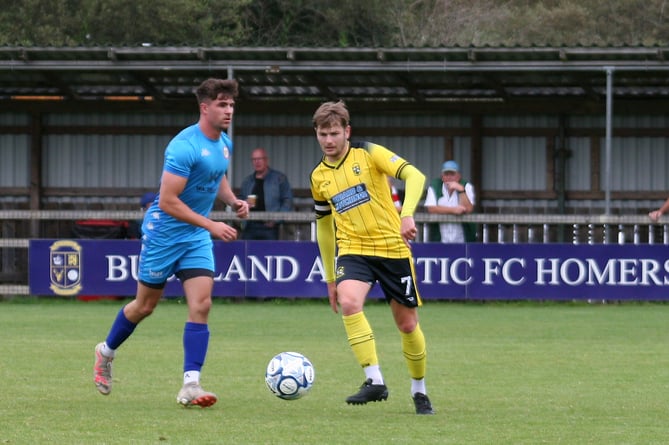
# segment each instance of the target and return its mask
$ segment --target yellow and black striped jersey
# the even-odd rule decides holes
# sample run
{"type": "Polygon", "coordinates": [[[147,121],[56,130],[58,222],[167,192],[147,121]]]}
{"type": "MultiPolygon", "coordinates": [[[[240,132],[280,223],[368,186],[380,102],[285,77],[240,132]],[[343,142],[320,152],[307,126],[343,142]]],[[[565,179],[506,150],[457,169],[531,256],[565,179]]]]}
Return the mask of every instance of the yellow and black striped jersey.
{"type": "Polygon", "coordinates": [[[392,200],[388,178],[390,176],[398,178],[401,172],[409,163],[385,147],[368,142],[350,142],[348,153],[335,165],[328,164],[324,158],[311,172],[311,191],[315,203],[316,219],[332,214],[336,231],[336,241],[339,255],[354,254],[393,258],[411,258],[411,253],[400,234],[400,218],[392,200]]]}

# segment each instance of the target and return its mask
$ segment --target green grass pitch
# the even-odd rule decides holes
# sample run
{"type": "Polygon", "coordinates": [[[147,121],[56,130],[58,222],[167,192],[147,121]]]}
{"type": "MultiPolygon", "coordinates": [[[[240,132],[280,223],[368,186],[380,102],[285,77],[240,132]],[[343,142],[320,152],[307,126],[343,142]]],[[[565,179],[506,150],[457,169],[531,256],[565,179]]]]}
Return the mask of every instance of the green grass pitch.
{"type": "Polygon", "coordinates": [[[92,382],[93,347],[103,339],[122,302],[88,302],[31,299],[0,302],[0,444],[496,444],[666,444],[669,432],[669,304],[640,304],[590,305],[583,303],[466,303],[427,302],[419,312],[428,344],[428,390],[437,414],[433,416],[415,416],[409,392],[409,380],[389,308],[384,303],[370,303],[365,310],[375,332],[380,360],[390,392],[389,401],[361,406],[347,406],[344,401],[365,380],[347,344],[340,316],[332,313],[326,301],[215,302],[210,318],[211,343],[203,374],[203,386],[219,395],[219,402],[210,409],[184,409],[174,401],[182,379],[182,329],[186,314],[185,304],[178,300],[161,302],[155,313],[143,322],[116,354],[113,393],[106,397],[97,393],[92,382]],[[305,398],[288,402],[272,396],[264,385],[264,368],[273,354],[290,349],[304,353],[313,363],[316,371],[315,385],[305,398]]]}

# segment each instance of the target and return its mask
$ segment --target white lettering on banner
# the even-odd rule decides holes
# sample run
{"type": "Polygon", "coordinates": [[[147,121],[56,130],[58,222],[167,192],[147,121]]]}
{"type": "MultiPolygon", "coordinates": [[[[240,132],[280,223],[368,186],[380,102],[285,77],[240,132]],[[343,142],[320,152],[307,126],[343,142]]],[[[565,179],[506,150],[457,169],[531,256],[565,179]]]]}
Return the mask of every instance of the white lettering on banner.
{"type": "Polygon", "coordinates": [[[472,260],[469,258],[456,258],[453,262],[450,272],[451,277],[454,283],[461,285],[465,285],[472,282],[472,278],[468,272],[472,267],[472,260]],[[462,265],[465,272],[462,277],[458,273],[458,268],[462,265]]]}
{"type": "MultiPolygon", "coordinates": [[[[221,282],[231,282],[236,276],[237,281],[258,281],[258,274],[262,275],[266,281],[283,282],[295,281],[298,277],[300,271],[299,262],[295,257],[287,256],[269,256],[261,258],[249,256],[251,262],[250,279],[244,267],[244,259],[237,256],[233,256],[230,263],[225,271],[219,273],[214,277],[214,281],[221,282]]],[[[139,255],[106,255],[107,271],[106,281],[113,282],[119,282],[127,280],[132,277],[136,282],[138,278],[138,265],[139,255]]],[[[320,258],[317,258],[313,265],[309,276],[306,281],[313,281],[313,275],[320,274],[322,281],[323,273],[320,258]]]]}
{"type": "Polygon", "coordinates": [[[544,276],[547,275],[550,279],[548,284],[555,285],[559,284],[557,277],[557,272],[559,259],[557,258],[543,259],[545,258],[540,258],[535,260],[537,267],[537,276],[534,284],[543,285],[547,284],[544,276]],[[545,268],[544,264],[547,259],[550,263],[550,269],[545,268]]]}
{"type": "Polygon", "coordinates": [[[585,282],[587,276],[586,269],[584,262],[574,258],[571,258],[564,261],[560,268],[560,277],[564,283],[572,286],[579,285],[585,282]],[[570,267],[570,266],[575,265],[571,269],[576,271],[576,275],[570,275],[570,267]]]}
{"type": "MultiPolygon", "coordinates": [[[[669,259],[659,260],[648,258],[610,258],[606,259],[566,257],[533,258],[513,257],[509,258],[487,257],[476,258],[462,257],[415,257],[418,284],[470,286],[479,275],[483,285],[490,286],[502,284],[520,286],[529,281],[538,286],[669,286],[669,259]],[[527,261],[534,261],[536,277],[531,277],[527,266],[527,261]],[[475,270],[482,267],[482,274],[474,274],[475,270]]],[[[310,283],[324,281],[324,269],[320,256],[315,257],[308,268],[301,265],[298,257],[288,255],[244,256],[234,255],[225,266],[220,263],[214,280],[218,282],[230,282],[261,281],[285,283],[301,280],[310,283]]],[[[105,255],[107,269],[106,282],[121,282],[132,279],[137,281],[139,255],[111,255],[105,255]]],[[[175,280],[173,275],[169,280],[175,280]]]]}
{"type": "MultiPolygon", "coordinates": [[[[659,285],[668,284],[667,278],[666,276],[664,280],[658,275],[661,270],[661,266],[659,262],[646,259],[641,259],[642,275],[642,279],[641,284],[645,285],[649,285],[652,280],[652,284],[659,285]]],[[[669,266],[669,260],[665,262],[665,271],[669,266]]]]}
{"type": "Polygon", "coordinates": [[[455,284],[462,284],[462,285],[471,283],[473,279],[468,271],[473,267],[471,258],[457,258],[453,263],[450,269],[451,273],[451,277],[455,284]],[[461,277],[458,273],[458,269],[461,265],[467,267],[463,267],[464,273],[461,277]]]}
{"type": "Polygon", "coordinates": [[[620,284],[625,285],[633,285],[638,283],[637,266],[637,260],[629,259],[622,259],[621,262],[621,280],[620,284]]]}
{"type": "Polygon", "coordinates": [[[423,277],[419,281],[420,283],[431,284],[435,282],[435,279],[438,284],[450,284],[451,281],[456,284],[463,285],[470,284],[473,279],[470,272],[473,267],[473,262],[471,258],[456,258],[451,262],[450,258],[421,257],[415,259],[416,266],[423,266],[423,277]],[[433,278],[435,266],[436,266],[437,277],[433,278]]]}
{"type": "MultiPolygon", "coordinates": [[[[135,281],[139,281],[138,280],[139,255],[105,255],[107,266],[107,273],[105,281],[112,282],[120,282],[128,280],[130,278],[135,281]]],[[[174,274],[167,279],[172,282],[175,278],[174,274]]]]}
{"type": "Polygon", "coordinates": [[[499,276],[500,272],[499,270],[499,266],[503,261],[499,258],[483,258],[484,268],[484,279],[482,284],[489,285],[493,285],[492,275],[499,276]]]}
{"type": "Polygon", "coordinates": [[[525,277],[522,276],[516,280],[512,279],[511,274],[511,270],[513,266],[518,265],[521,267],[521,276],[523,271],[525,268],[525,259],[519,258],[512,258],[504,263],[502,270],[502,274],[505,281],[513,285],[520,285],[525,281],[525,277]]]}
{"type": "Polygon", "coordinates": [[[264,277],[266,281],[271,281],[270,265],[268,260],[265,267],[263,267],[263,262],[257,257],[252,255],[248,257],[251,265],[249,281],[255,282],[258,281],[258,272],[264,277]]]}
{"type": "Polygon", "coordinates": [[[561,262],[559,258],[539,258],[534,260],[537,266],[537,277],[534,284],[541,285],[559,285],[564,284],[575,286],[584,284],[592,286],[599,285],[623,286],[650,285],[669,285],[669,259],[662,264],[658,261],[650,259],[631,259],[627,258],[619,259],[612,258],[607,260],[603,267],[593,258],[584,259],[568,258],[561,262]],[[668,273],[661,274],[662,269],[668,273]]]}
{"type": "Polygon", "coordinates": [[[244,260],[235,255],[232,258],[224,277],[220,274],[213,280],[218,281],[223,281],[228,282],[233,281],[232,276],[237,276],[239,281],[247,281],[247,276],[245,270],[244,264],[244,260]]]}
{"type": "MultiPolygon", "coordinates": [[[[437,264],[441,261],[442,264],[449,260],[446,258],[441,259],[432,257],[430,258],[415,258],[415,263],[418,267],[418,265],[422,265],[424,269],[424,275],[422,280],[419,280],[420,282],[428,284],[433,284],[432,273],[432,269],[431,265],[437,264]]],[[[442,275],[443,273],[443,265],[442,267],[442,275]]]]}
{"type": "Polygon", "coordinates": [[[273,281],[283,282],[287,282],[294,281],[297,277],[300,270],[298,261],[294,257],[284,256],[274,256],[275,261],[275,265],[276,275],[273,281]],[[292,271],[292,273],[286,274],[287,271],[292,271]]]}
{"type": "Polygon", "coordinates": [[[615,265],[611,261],[607,261],[605,266],[602,270],[597,263],[593,263],[589,271],[588,283],[598,283],[615,284],[615,265]]]}
{"type": "Polygon", "coordinates": [[[526,264],[525,259],[521,258],[510,258],[505,261],[500,258],[483,258],[484,268],[484,277],[483,284],[488,285],[494,285],[494,277],[501,277],[504,282],[513,285],[520,285],[525,282],[524,271],[526,264]],[[520,266],[521,270],[520,277],[514,279],[512,275],[512,269],[515,266],[520,266]]]}
{"type": "Polygon", "coordinates": [[[312,264],[310,271],[305,280],[307,282],[314,282],[314,277],[316,277],[318,281],[324,281],[325,274],[322,262],[319,255],[312,264]]]}
{"type": "Polygon", "coordinates": [[[127,256],[121,255],[106,255],[107,263],[107,276],[106,281],[117,282],[125,281],[131,276],[136,281],[137,279],[138,255],[131,255],[127,256]]]}
{"type": "Polygon", "coordinates": [[[139,255],[131,255],[129,256],[130,262],[130,269],[133,280],[138,281],[138,275],[139,259],[139,255]]]}
{"type": "Polygon", "coordinates": [[[266,256],[261,258],[251,255],[248,256],[251,266],[249,281],[258,281],[258,272],[266,281],[287,282],[294,281],[298,275],[300,270],[298,261],[294,257],[286,256],[266,256]]]}

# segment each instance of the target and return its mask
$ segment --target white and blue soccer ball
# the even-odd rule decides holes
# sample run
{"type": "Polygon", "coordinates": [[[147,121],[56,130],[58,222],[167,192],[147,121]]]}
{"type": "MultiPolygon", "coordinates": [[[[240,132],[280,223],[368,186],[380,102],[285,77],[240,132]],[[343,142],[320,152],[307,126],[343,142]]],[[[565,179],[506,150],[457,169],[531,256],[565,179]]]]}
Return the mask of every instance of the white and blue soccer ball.
{"type": "Polygon", "coordinates": [[[310,360],[303,355],[297,352],[281,352],[271,359],[266,368],[265,381],[268,388],[273,394],[282,399],[289,400],[294,400],[302,397],[308,393],[314,383],[315,377],[315,370],[310,360]]]}

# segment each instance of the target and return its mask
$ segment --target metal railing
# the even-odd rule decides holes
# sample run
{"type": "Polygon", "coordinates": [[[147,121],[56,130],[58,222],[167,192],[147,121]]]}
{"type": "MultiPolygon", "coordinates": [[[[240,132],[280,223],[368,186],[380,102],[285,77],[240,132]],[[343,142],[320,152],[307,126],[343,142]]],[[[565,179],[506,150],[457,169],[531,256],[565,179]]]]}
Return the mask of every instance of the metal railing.
{"type": "MultiPolygon", "coordinates": [[[[452,222],[456,223],[471,222],[479,226],[479,242],[513,243],[534,242],[544,243],[563,242],[578,244],[618,243],[649,244],[669,244],[669,219],[654,223],[645,215],[595,215],[577,214],[569,215],[547,214],[473,214],[460,216],[417,213],[414,218],[420,229],[417,242],[426,239],[426,226],[431,223],[452,222]]],[[[33,210],[0,210],[0,222],[21,221],[25,223],[39,221],[112,220],[136,220],[144,216],[138,211],[33,210]]],[[[286,225],[309,225],[308,237],[301,234],[300,239],[315,240],[315,223],[314,214],[310,212],[252,212],[248,220],[267,220],[282,221],[286,225]]],[[[29,238],[9,238],[4,233],[0,243],[1,248],[17,248],[28,247],[29,238]]],[[[231,211],[216,211],[211,213],[212,219],[230,222],[239,221],[231,211]]]]}

